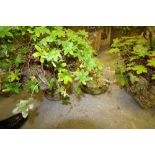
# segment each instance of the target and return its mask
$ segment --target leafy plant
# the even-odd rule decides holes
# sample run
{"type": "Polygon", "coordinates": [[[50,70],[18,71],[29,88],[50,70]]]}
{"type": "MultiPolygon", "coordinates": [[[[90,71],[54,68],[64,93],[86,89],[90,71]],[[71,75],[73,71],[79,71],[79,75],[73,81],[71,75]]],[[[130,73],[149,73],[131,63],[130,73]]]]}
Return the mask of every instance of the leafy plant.
{"type": "Polygon", "coordinates": [[[136,71],[137,74],[146,73],[147,73],[147,68],[145,66],[141,65],[136,65],[132,67],[128,67],[127,70],[131,70],[136,71]]]}
{"type": "Polygon", "coordinates": [[[10,82],[17,81],[15,80],[19,81],[20,77],[19,79],[20,73],[19,69],[15,69],[15,71],[14,72],[10,72],[10,74],[8,76],[10,82]]]}
{"type": "Polygon", "coordinates": [[[86,85],[86,82],[92,80],[92,79],[88,74],[90,73],[83,71],[85,70],[80,70],[82,71],[78,71],[76,74],[76,76],[75,80],[77,80],[83,84],[86,85]]]}
{"type": "Polygon", "coordinates": [[[4,26],[0,26],[0,38],[11,37],[13,37],[13,35],[10,31],[11,27],[4,26]]]}
{"type": "Polygon", "coordinates": [[[58,73],[58,80],[59,82],[63,82],[65,85],[71,82],[72,82],[72,74],[70,73],[66,70],[65,71],[58,73]]]}
{"type": "Polygon", "coordinates": [[[33,98],[30,98],[26,100],[20,100],[20,102],[16,104],[16,108],[14,108],[12,112],[14,113],[12,114],[22,113],[23,118],[26,118],[28,116],[29,110],[32,110],[34,106],[33,103],[33,98]]]}
{"type": "Polygon", "coordinates": [[[32,79],[27,81],[26,86],[33,94],[35,92],[36,93],[40,92],[39,91],[38,81],[34,78],[32,79]]]}
{"type": "Polygon", "coordinates": [[[147,60],[148,64],[146,65],[150,66],[155,67],[155,58],[147,60]]]}
{"type": "Polygon", "coordinates": [[[8,92],[12,93],[16,93],[17,95],[21,90],[21,86],[20,88],[21,84],[19,83],[5,83],[3,87],[5,88],[2,89],[2,92],[6,93],[5,92],[9,93],[8,92]]]}
{"type": "Polygon", "coordinates": [[[154,80],[154,76],[152,75],[153,71],[150,72],[150,67],[148,70],[148,66],[154,67],[155,65],[154,56],[154,52],[148,50],[150,49],[147,42],[146,41],[142,36],[137,36],[133,37],[123,37],[119,39],[118,38],[114,39],[112,46],[112,49],[107,52],[111,54],[116,54],[121,56],[121,60],[119,65],[116,70],[116,72],[117,78],[121,85],[125,87],[126,83],[130,82],[133,84],[139,81],[139,76],[142,75],[142,77],[144,73],[147,74],[154,80]]]}
{"type": "Polygon", "coordinates": [[[148,49],[145,47],[141,45],[136,45],[133,49],[133,54],[137,55],[139,57],[145,57],[148,53],[148,49]]]}
{"type": "MultiPolygon", "coordinates": [[[[4,93],[8,92],[15,93],[19,93],[22,89],[26,87],[31,93],[32,98],[34,93],[38,93],[41,88],[43,82],[46,87],[47,91],[51,91],[51,94],[55,94],[59,93],[62,100],[68,103],[70,91],[75,88],[80,95],[81,90],[80,87],[82,85],[86,85],[88,81],[96,78],[102,75],[101,71],[103,66],[99,60],[94,57],[94,53],[93,49],[89,43],[87,39],[88,34],[85,30],[75,31],[69,28],[57,26],[48,27],[46,26],[24,26],[22,27],[18,26],[13,27],[0,27],[0,36],[1,40],[0,53],[0,69],[5,72],[2,76],[2,90],[0,90],[4,93]],[[78,87],[72,87],[75,81],[78,87]]],[[[24,105],[25,108],[26,100],[17,105],[20,107],[17,111],[22,111],[20,106],[24,105]]],[[[23,116],[26,117],[27,115],[27,110],[24,110],[23,116]]]]}

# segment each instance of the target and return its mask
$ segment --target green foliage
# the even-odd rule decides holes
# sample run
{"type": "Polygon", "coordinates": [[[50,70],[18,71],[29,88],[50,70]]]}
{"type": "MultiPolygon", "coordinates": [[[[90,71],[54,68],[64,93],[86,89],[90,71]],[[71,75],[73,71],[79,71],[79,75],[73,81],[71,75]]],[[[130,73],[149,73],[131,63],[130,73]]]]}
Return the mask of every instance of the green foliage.
{"type": "Polygon", "coordinates": [[[113,28],[121,30],[122,33],[125,34],[126,34],[131,31],[139,27],[137,26],[117,26],[113,28]]]}
{"type": "Polygon", "coordinates": [[[148,70],[148,66],[153,67],[155,67],[154,51],[149,51],[149,49],[148,42],[141,36],[136,36],[134,37],[123,37],[119,39],[118,38],[114,39],[112,46],[112,49],[107,53],[121,55],[122,61],[119,62],[121,62],[117,68],[116,71],[117,78],[120,83],[120,84],[125,86],[127,82],[131,82],[133,84],[139,81],[139,75],[143,75],[148,74],[153,80],[152,70],[150,73],[150,67],[148,70]],[[123,64],[122,62],[123,60],[123,64]]]}
{"type": "Polygon", "coordinates": [[[110,54],[116,54],[120,53],[120,49],[118,48],[112,48],[107,52],[110,54]]]}
{"type": "Polygon", "coordinates": [[[1,60],[0,63],[0,68],[3,69],[7,70],[12,64],[12,62],[8,59],[3,59],[5,60],[1,60]]]}
{"type": "Polygon", "coordinates": [[[72,82],[72,74],[70,73],[66,70],[67,71],[65,71],[58,73],[58,80],[59,82],[63,82],[65,85],[72,82]]]}
{"type": "Polygon", "coordinates": [[[21,90],[21,86],[20,88],[21,84],[19,83],[14,83],[16,82],[12,83],[7,83],[9,82],[5,83],[3,87],[5,88],[2,89],[2,92],[6,93],[5,92],[9,93],[8,92],[12,93],[16,93],[17,95],[21,90]]]}
{"type": "Polygon", "coordinates": [[[26,84],[26,87],[33,93],[38,93],[39,91],[38,81],[34,78],[35,79],[28,80],[26,84]]]}
{"type": "Polygon", "coordinates": [[[76,76],[75,80],[79,81],[80,82],[85,85],[86,85],[86,82],[92,80],[92,79],[88,74],[90,73],[83,71],[85,70],[81,70],[81,71],[76,72],[76,76]]]}
{"type": "Polygon", "coordinates": [[[30,98],[26,100],[20,100],[20,102],[16,104],[16,108],[14,108],[12,112],[14,113],[12,114],[22,113],[23,118],[26,118],[28,115],[29,110],[33,109],[34,105],[33,104],[33,98],[30,98]]]}
{"type": "Polygon", "coordinates": [[[132,67],[128,67],[127,70],[131,70],[136,71],[137,74],[147,73],[147,68],[145,66],[141,65],[136,65],[132,67]]]}
{"type": "Polygon", "coordinates": [[[146,65],[153,67],[155,67],[155,58],[154,58],[147,60],[148,64],[146,65]]]}
{"type": "Polygon", "coordinates": [[[11,27],[4,26],[0,26],[0,38],[11,37],[13,37],[13,34],[10,32],[11,28],[11,27]]]}
{"type": "Polygon", "coordinates": [[[10,72],[10,74],[8,76],[9,82],[12,82],[17,80],[18,82],[20,78],[19,79],[20,73],[21,72],[17,69],[16,68],[14,72],[10,72]]]}
{"type": "Polygon", "coordinates": [[[24,62],[23,57],[21,55],[17,55],[13,57],[13,61],[16,67],[19,67],[20,64],[24,62]]]}
{"type": "Polygon", "coordinates": [[[50,91],[51,90],[53,90],[54,86],[54,82],[55,82],[54,78],[51,78],[49,82],[50,91]]]}
{"type": "Polygon", "coordinates": [[[13,45],[9,44],[4,44],[6,45],[1,45],[1,49],[0,56],[1,57],[9,56],[7,55],[16,49],[17,48],[13,45]]]}
{"type": "Polygon", "coordinates": [[[133,54],[137,55],[139,57],[146,57],[144,56],[148,55],[148,49],[145,47],[141,45],[136,45],[133,49],[133,54]]]}
{"type": "MultiPolygon", "coordinates": [[[[7,92],[14,93],[18,93],[24,88],[28,89],[31,93],[31,97],[34,93],[38,93],[41,88],[43,82],[47,86],[47,90],[51,90],[51,94],[58,93],[64,102],[65,103],[69,103],[69,93],[73,90],[69,90],[72,85],[74,90],[73,81],[75,81],[78,85],[75,91],[80,94],[81,90],[80,88],[83,84],[85,85],[90,80],[94,79],[102,74],[101,70],[103,66],[94,56],[94,52],[87,39],[88,34],[85,30],[75,31],[68,28],[57,26],[50,27],[44,26],[31,26],[27,27],[25,26],[21,27],[17,26],[15,27],[0,27],[0,36],[1,40],[0,51],[0,68],[4,73],[2,76],[2,89],[3,93],[7,92]],[[32,69],[36,66],[40,66],[36,70],[32,69]]],[[[23,111],[23,116],[26,117],[29,108],[26,108],[28,100],[22,101],[18,104],[16,111],[21,112],[23,111]]]]}
{"type": "Polygon", "coordinates": [[[68,95],[66,89],[64,87],[60,87],[57,89],[58,93],[60,93],[63,97],[67,97],[68,95]]]}
{"type": "Polygon", "coordinates": [[[115,72],[116,73],[116,77],[119,83],[122,87],[125,86],[126,82],[127,84],[127,78],[124,74],[126,71],[126,67],[124,66],[121,66],[117,67],[117,68],[115,72]]]}
{"type": "Polygon", "coordinates": [[[127,84],[127,79],[124,75],[120,74],[119,74],[117,75],[116,76],[116,77],[119,83],[122,87],[125,86],[126,82],[127,84]]]}

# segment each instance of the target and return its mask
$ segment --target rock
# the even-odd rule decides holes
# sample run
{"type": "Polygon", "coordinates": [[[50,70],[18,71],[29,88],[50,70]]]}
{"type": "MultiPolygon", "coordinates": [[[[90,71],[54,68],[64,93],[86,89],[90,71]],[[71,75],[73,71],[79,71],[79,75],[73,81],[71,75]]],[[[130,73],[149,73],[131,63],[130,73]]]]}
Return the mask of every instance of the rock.
{"type": "Polygon", "coordinates": [[[140,80],[136,83],[132,85],[131,84],[127,84],[126,87],[127,91],[132,95],[137,102],[142,108],[146,109],[150,108],[155,107],[155,86],[149,83],[149,81],[147,81],[144,77],[140,76],[139,79],[140,80]]]}
{"type": "Polygon", "coordinates": [[[44,90],[49,89],[49,83],[48,81],[51,77],[51,73],[48,71],[43,70],[40,65],[33,64],[33,66],[32,64],[29,68],[25,67],[23,70],[23,73],[22,73],[24,77],[24,81],[28,81],[26,80],[30,79],[30,77],[34,76],[39,82],[39,86],[41,90],[44,90]]]}
{"type": "Polygon", "coordinates": [[[104,78],[102,77],[98,78],[97,80],[93,80],[88,82],[87,83],[86,85],[82,85],[81,88],[83,91],[83,92],[88,93],[94,95],[95,95],[99,94],[104,93],[108,90],[110,82],[104,78]]]}

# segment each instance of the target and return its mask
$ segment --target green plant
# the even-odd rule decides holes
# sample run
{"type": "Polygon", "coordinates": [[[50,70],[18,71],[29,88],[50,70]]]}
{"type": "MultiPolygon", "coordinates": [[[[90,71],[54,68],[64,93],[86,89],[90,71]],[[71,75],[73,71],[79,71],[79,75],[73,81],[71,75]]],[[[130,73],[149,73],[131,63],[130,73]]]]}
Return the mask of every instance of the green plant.
{"type": "Polygon", "coordinates": [[[143,73],[147,73],[147,68],[145,66],[141,65],[134,65],[136,66],[129,67],[127,68],[128,72],[130,70],[136,71],[136,75],[137,73],[138,75],[143,73]]]}
{"type": "Polygon", "coordinates": [[[146,65],[153,67],[155,67],[155,58],[154,58],[147,60],[148,64],[146,65]]]}
{"type": "Polygon", "coordinates": [[[122,33],[125,34],[139,27],[137,26],[117,26],[113,28],[121,30],[122,33]]]}
{"type": "Polygon", "coordinates": [[[86,85],[86,82],[91,80],[93,79],[89,76],[89,72],[85,72],[84,70],[80,70],[82,71],[78,71],[76,74],[76,76],[75,80],[76,80],[85,85],[86,85]]]}
{"type": "Polygon", "coordinates": [[[133,37],[123,37],[120,39],[115,38],[112,45],[112,49],[107,52],[111,54],[116,54],[121,57],[122,60],[116,70],[116,72],[117,78],[121,85],[124,86],[129,82],[130,82],[133,84],[139,81],[139,76],[142,75],[148,74],[151,79],[154,80],[153,71],[150,71],[150,68],[147,67],[151,66],[149,67],[155,67],[155,62],[153,56],[154,58],[154,52],[149,50],[148,42],[141,36],[137,36],[133,37]]]}
{"type": "Polygon", "coordinates": [[[94,56],[94,52],[92,48],[87,40],[88,33],[84,30],[74,31],[68,28],[54,26],[56,27],[37,26],[23,27],[18,26],[14,27],[0,27],[0,51],[0,68],[5,72],[2,76],[2,85],[1,92],[18,93],[24,88],[28,89],[31,93],[32,98],[34,93],[38,93],[41,88],[42,90],[41,84],[44,83],[47,87],[46,89],[52,92],[52,94],[59,93],[62,99],[68,102],[70,92],[73,87],[75,81],[79,85],[74,89],[79,90],[75,92],[80,92],[80,86],[84,84],[85,85],[88,81],[96,78],[102,75],[101,70],[103,66],[94,56]],[[40,70],[38,71],[32,70],[33,66],[39,66],[40,70]]]}
{"type": "Polygon", "coordinates": [[[38,93],[39,91],[39,86],[37,85],[39,85],[38,81],[34,78],[35,79],[28,80],[26,84],[26,87],[33,93],[38,93]]]}
{"type": "Polygon", "coordinates": [[[10,31],[11,27],[4,26],[0,26],[0,38],[11,37],[13,37],[13,35],[10,31]]]}
{"type": "Polygon", "coordinates": [[[26,100],[20,100],[20,102],[16,104],[16,106],[13,110],[12,112],[15,114],[20,113],[22,113],[23,118],[26,118],[28,115],[29,110],[33,109],[34,105],[33,104],[33,98],[30,98],[26,100]]]}

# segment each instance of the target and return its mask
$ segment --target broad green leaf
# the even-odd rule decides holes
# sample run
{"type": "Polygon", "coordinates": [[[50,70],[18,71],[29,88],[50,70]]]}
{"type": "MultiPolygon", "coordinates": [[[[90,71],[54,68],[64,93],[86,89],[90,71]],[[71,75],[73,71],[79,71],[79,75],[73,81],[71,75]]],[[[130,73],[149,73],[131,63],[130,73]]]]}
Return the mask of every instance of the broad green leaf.
{"type": "Polygon", "coordinates": [[[40,52],[43,50],[37,45],[35,45],[36,50],[40,52]]]}
{"type": "Polygon", "coordinates": [[[151,58],[153,59],[149,59],[147,62],[149,63],[146,65],[150,66],[155,67],[155,58],[151,58]]]}
{"type": "Polygon", "coordinates": [[[65,85],[71,82],[72,82],[72,74],[67,71],[63,71],[63,72],[58,73],[58,81],[60,82],[64,82],[65,85]]]}
{"type": "Polygon", "coordinates": [[[147,68],[145,66],[141,65],[136,65],[132,67],[128,67],[128,70],[131,70],[136,71],[137,74],[146,73],[147,73],[147,68]]]}
{"type": "Polygon", "coordinates": [[[13,109],[12,113],[13,111],[13,114],[22,113],[23,118],[26,118],[28,116],[29,110],[32,110],[34,106],[33,102],[33,98],[30,98],[26,100],[20,100],[20,102],[15,105],[17,106],[13,109]]]}
{"type": "Polygon", "coordinates": [[[84,71],[83,68],[82,70],[75,73],[76,75],[75,81],[76,80],[77,80],[83,84],[86,85],[86,82],[92,80],[92,78],[88,75],[89,73],[84,71]]]}

